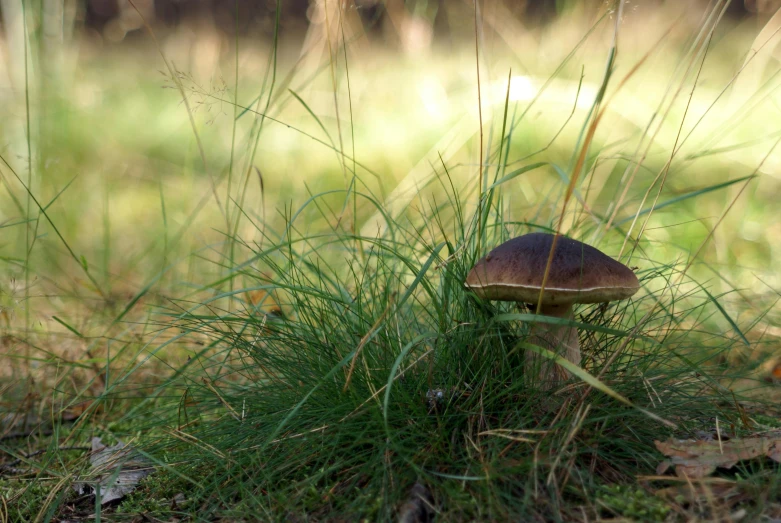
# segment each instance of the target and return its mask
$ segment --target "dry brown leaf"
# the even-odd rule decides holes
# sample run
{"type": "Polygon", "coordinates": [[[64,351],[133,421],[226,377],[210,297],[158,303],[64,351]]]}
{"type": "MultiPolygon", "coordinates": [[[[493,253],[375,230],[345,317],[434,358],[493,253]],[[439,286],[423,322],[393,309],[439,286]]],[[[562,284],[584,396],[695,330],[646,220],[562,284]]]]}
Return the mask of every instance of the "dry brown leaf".
{"type": "MultiPolygon", "coordinates": [[[[274,313],[277,311],[281,311],[280,306],[273,294],[268,293],[268,289],[253,289],[255,290],[250,290],[245,293],[245,298],[247,302],[256,308],[260,307],[258,312],[274,313]]],[[[272,281],[269,275],[265,273],[261,273],[261,281],[272,281]]]]}
{"type": "Polygon", "coordinates": [[[88,400],[73,405],[64,409],[61,414],[62,421],[74,421],[80,416],[89,411],[96,412],[100,411],[102,409],[102,405],[98,403],[97,405],[93,407],[94,401],[88,400]]]}
{"type": "Polygon", "coordinates": [[[774,431],[763,435],[744,438],[719,441],[695,440],[682,440],[672,439],[665,442],[655,441],[656,448],[670,459],[660,464],[657,470],[663,472],[670,464],[674,466],[677,476],[699,478],[712,474],[718,468],[730,469],[739,461],[767,457],[781,464],[781,431],[774,431]]]}

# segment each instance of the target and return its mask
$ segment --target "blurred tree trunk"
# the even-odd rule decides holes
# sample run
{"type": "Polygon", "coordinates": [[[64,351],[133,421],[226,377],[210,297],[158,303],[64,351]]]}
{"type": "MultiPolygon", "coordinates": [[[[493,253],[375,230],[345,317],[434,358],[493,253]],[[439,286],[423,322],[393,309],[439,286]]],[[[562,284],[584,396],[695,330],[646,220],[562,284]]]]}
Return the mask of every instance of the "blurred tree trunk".
{"type": "Polygon", "coordinates": [[[332,59],[338,62],[343,62],[343,57],[341,53],[342,45],[353,46],[359,38],[364,39],[363,46],[368,45],[361,20],[355,9],[348,7],[343,10],[341,0],[314,0],[307,11],[309,23],[300,54],[300,68],[303,78],[308,78],[313,74],[325,63],[332,59]]]}
{"type": "Polygon", "coordinates": [[[24,26],[24,6],[20,0],[0,0],[3,18],[3,27],[6,42],[4,59],[9,83],[15,93],[24,92],[25,85],[24,54],[26,36],[24,26]]]}

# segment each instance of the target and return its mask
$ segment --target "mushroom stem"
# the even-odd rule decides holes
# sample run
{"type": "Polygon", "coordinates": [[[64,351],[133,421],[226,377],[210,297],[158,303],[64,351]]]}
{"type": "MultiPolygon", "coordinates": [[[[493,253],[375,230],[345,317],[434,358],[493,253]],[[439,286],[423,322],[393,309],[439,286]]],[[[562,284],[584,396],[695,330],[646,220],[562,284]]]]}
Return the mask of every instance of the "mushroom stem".
{"type": "MultiPolygon", "coordinates": [[[[580,366],[581,355],[577,329],[573,326],[555,324],[539,322],[534,322],[531,327],[528,341],[563,356],[569,361],[580,366]]],[[[538,382],[560,381],[569,377],[569,373],[549,359],[530,351],[526,351],[526,369],[529,376],[536,376],[538,382]]],[[[543,304],[539,311],[541,315],[571,320],[574,318],[571,302],[557,305],[547,305],[543,304]]]]}

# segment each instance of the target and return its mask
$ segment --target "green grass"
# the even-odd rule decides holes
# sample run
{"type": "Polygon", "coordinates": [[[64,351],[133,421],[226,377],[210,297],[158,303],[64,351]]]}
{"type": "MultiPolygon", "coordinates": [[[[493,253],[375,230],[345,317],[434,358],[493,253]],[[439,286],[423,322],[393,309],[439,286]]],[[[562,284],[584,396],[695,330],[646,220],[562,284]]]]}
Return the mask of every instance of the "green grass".
{"type": "MultiPolygon", "coordinates": [[[[722,429],[735,438],[779,426],[778,387],[767,381],[778,353],[775,195],[773,107],[773,77],[751,97],[719,97],[744,59],[735,55],[736,41],[748,49],[754,34],[719,20],[721,3],[695,26],[686,24],[663,39],[618,40],[618,54],[611,45],[615,19],[574,12],[536,33],[535,63],[480,42],[483,129],[467,108],[476,106],[474,43],[438,51],[425,75],[383,50],[368,58],[359,48],[340,49],[308,76],[292,70],[291,52],[276,40],[258,67],[258,49],[237,38],[224,77],[202,80],[167,53],[172,70],[159,77],[151,44],[87,55],[75,80],[50,85],[25,76],[32,105],[12,105],[38,126],[3,157],[1,353],[10,363],[0,376],[3,415],[0,521],[97,516],[110,522],[139,518],[210,520],[394,520],[416,484],[425,486],[438,521],[486,520],[711,519],[743,511],[746,518],[778,517],[781,471],[777,464],[755,460],[716,474],[722,483],[685,483],[654,477],[662,457],[652,442],[722,429]],[[584,371],[551,390],[523,376],[532,312],[512,304],[482,301],[463,287],[466,273],[494,245],[525,232],[559,229],[635,266],[643,288],[631,300],[576,309],[584,371]],[[88,446],[93,436],[130,443],[154,461],[157,470],[118,506],[102,508],[69,488],[89,470],[87,455],[70,448],[88,446]],[[518,98],[507,82],[510,66],[539,88],[535,100],[518,98]],[[34,151],[28,174],[23,148],[34,151]],[[120,56],[132,74],[114,69],[120,56]]],[[[46,65],[35,31],[30,32],[34,61],[46,65]]],[[[645,29],[661,37],[669,18],[645,29]]],[[[12,123],[0,130],[10,138],[20,136],[12,123]]]]}
{"type": "MultiPolygon", "coordinates": [[[[638,408],[626,406],[574,379],[560,388],[550,408],[550,393],[523,379],[522,347],[530,319],[510,306],[483,303],[461,285],[477,255],[474,217],[462,227],[457,209],[467,204],[462,202],[417,219],[393,221],[384,237],[359,239],[342,231],[300,234],[296,219],[255,255],[251,265],[265,267],[274,276],[264,277],[249,265],[233,273],[251,289],[265,289],[283,314],[265,315],[241,302],[230,312],[214,304],[231,296],[219,295],[194,307],[184,302],[177,317],[180,327],[218,341],[221,350],[209,356],[198,355],[160,393],[179,387],[182,396],[166,402],[157,396],[136,409],[161,412],[181,430],[155,443],[149,452],[197,484],[191,517],[286,517],[391,519],[415,481],[428,486],[443,520],[505,520],[509,518],[578,519],[584,506],[592,518],[621,508],[615,497],[602,506],[606,485],[635,485],[637,475],[652,475],[661,458],[649,442],[696,432],[717,418],[737,434],[750,432],[722,381],[731,375],[718,365],[741,341],[730,333],[716,334],[707,327],[720,313],[713,301],[698,299],[702,288],[684,295],[680,286],[652,288],[676,275],[679,268],[644,259],[652,269],[641,270],[642,296],[604,309],[594,306],[579,309],[586,369],[638,408]],[[675,430],[649,417],[640,407],[677,425],[675,430]],[[429,402],[430,391],[443,391],[442,401],[429,402]]],[[[485,228],[484,241],[490,246],[525,229],[485,228]]],[[[638,515],[637,503],[627,501],[626,516],[638,515]]],[[[779,475],[772,466],[756,473],[779,475]]],[[[776,487],[768,486],[767,496],[777,495],[776,487]]],[[[648,502],[657,515],[659,503],[648,502]]]]}

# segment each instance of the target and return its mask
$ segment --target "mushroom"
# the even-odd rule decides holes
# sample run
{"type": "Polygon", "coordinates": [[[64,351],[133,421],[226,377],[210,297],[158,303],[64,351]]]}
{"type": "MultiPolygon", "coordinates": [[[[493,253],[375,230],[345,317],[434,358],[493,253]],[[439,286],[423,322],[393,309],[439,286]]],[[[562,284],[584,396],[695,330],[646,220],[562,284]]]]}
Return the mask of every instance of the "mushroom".
{"type": "MultiPolygon", "coordinates": [[[[529,304],[542,315],[569,320],[573,320],[573,303],[599,303],[628,298],[639,290],[639,281],[632,270],[593,247],[563,236],[558,238],[538,310],[543,279],[555,236],[547,233],[531,233],[510,240],[498,246],[476,264],[467,276],[465,285],[479,297],[485,299],[517,302],[529,304]]],[[[580,365],[581,355],[577,330],[575,326],[536,322],[531,326],[529,341],[564,356],[570,362],[580,365]]],[[[539,367],[539,380],[566,378],[568,374],[548,360],[542,362],[536,354],[527,351],[526,370],[539,367]]]]}

